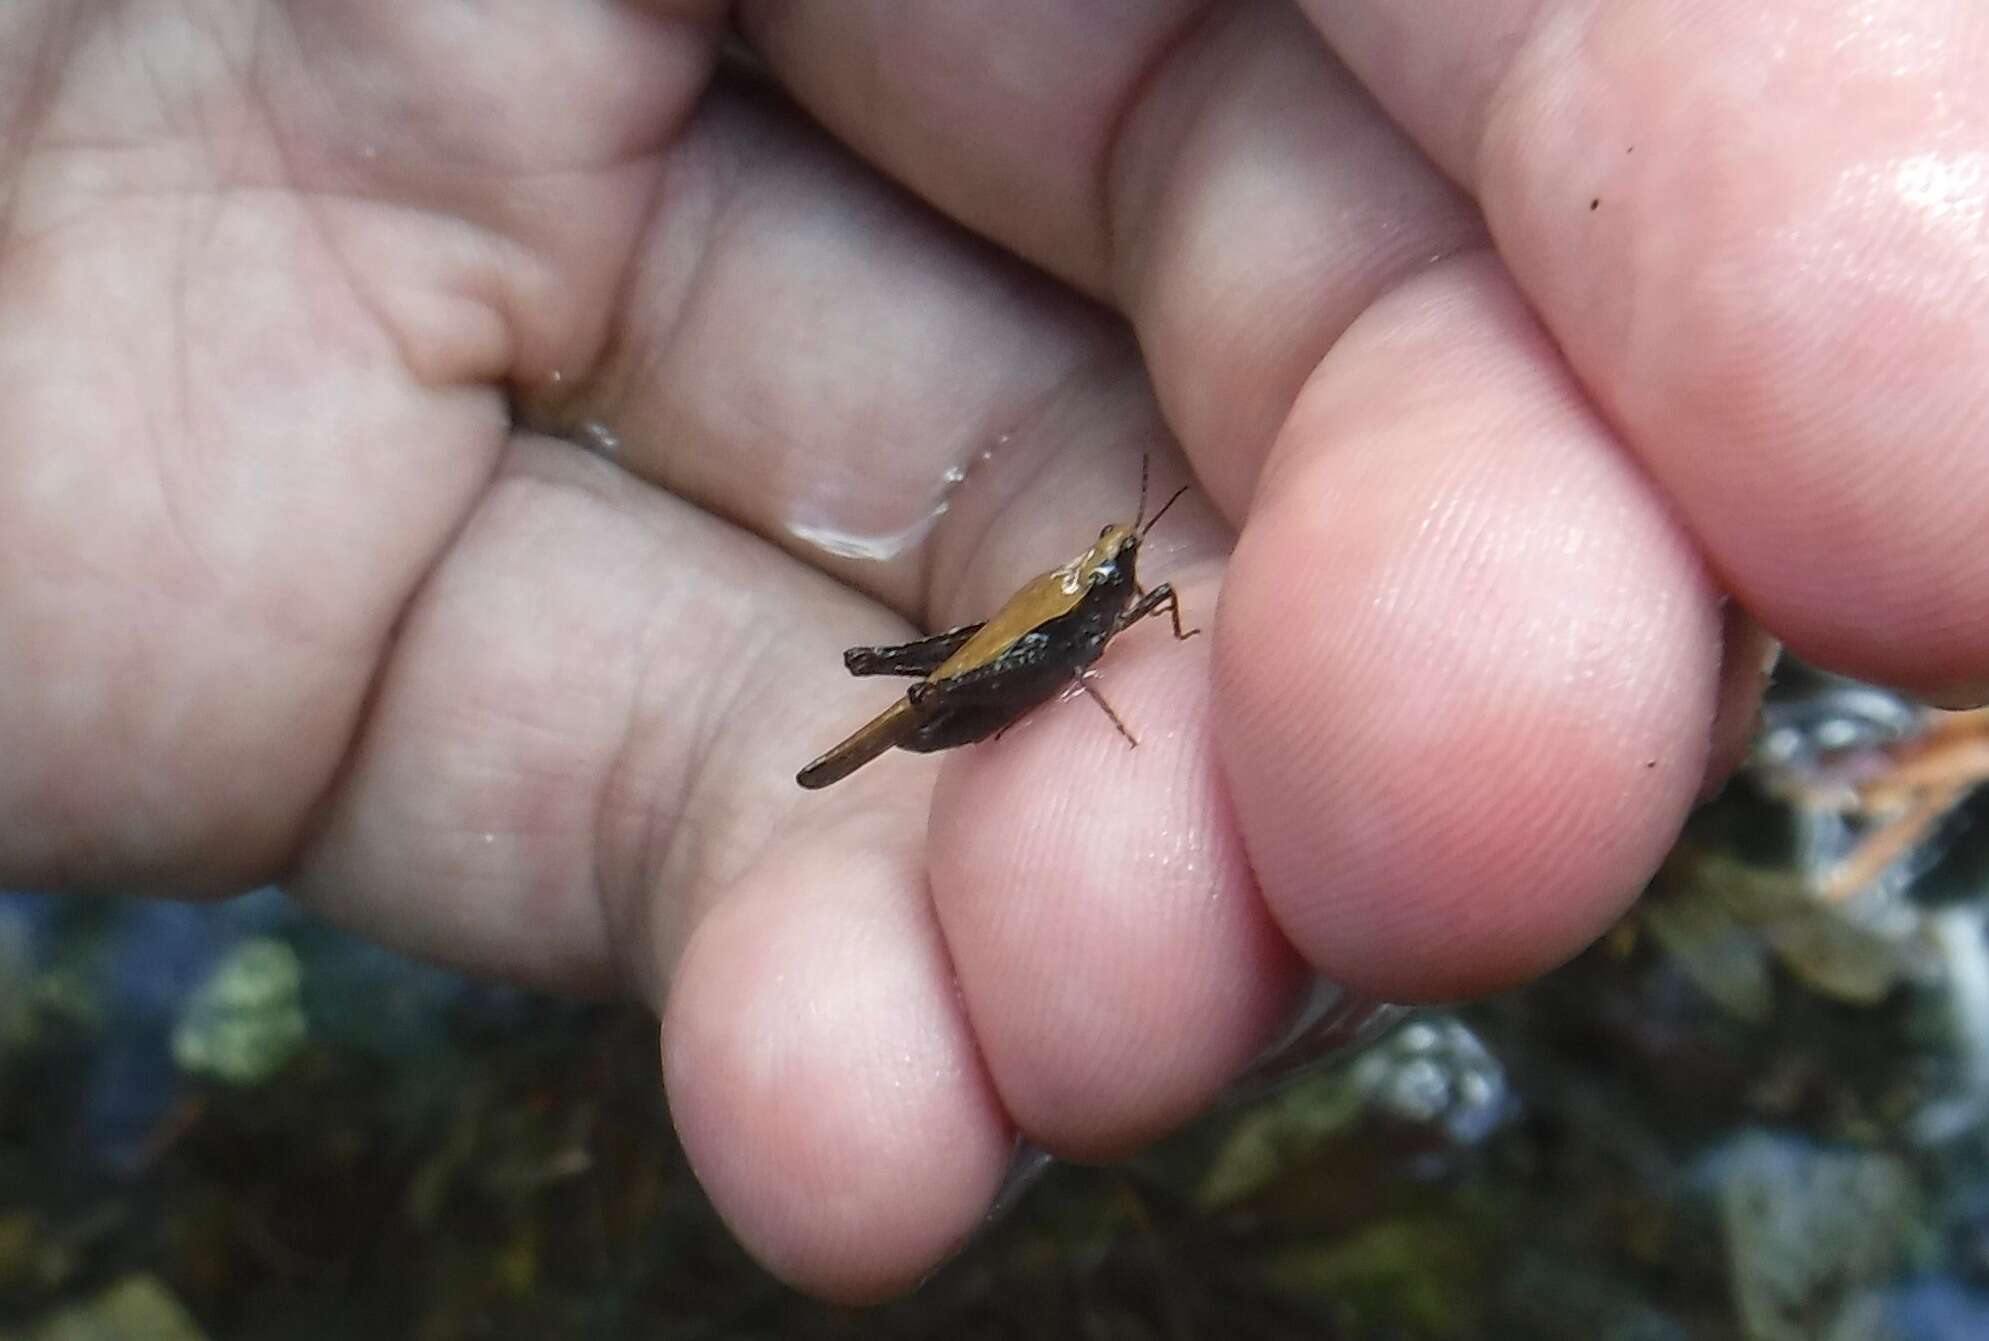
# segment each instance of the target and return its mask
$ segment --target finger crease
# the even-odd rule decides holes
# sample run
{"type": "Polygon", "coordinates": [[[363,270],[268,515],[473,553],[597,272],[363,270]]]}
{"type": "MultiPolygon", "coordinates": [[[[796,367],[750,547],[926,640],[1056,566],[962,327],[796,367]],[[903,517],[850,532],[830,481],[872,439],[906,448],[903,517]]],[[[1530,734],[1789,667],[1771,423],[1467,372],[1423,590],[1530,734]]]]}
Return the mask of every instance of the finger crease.
{"type": "Polygon", "coordinates": [[[1119,233],[1116,182],[1121,181],[1120,160],[1132,126],[1167,72],[1188,48],[1195,45],[1221,6],[1205,2],[1190,9],[1160,34],[1146,57],[1129,80],[1108,121],[1096,169],[1094,192],[1098,233],[1095,252],[1101,259],[1100,280],[1107,292],[1119,270],[1116,252],[1119,233]]]}

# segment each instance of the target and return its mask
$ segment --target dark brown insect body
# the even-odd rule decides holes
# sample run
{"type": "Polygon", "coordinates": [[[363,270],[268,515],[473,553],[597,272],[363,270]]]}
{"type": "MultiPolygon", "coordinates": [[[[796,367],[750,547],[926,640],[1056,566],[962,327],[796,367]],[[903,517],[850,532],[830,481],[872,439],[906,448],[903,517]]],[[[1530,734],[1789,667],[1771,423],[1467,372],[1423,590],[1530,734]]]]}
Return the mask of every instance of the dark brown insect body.
{"type": "Polygon", "coordinates": [[[1057,693],[1075,687],[1091,695],[1131,743],[1138,744],[1103,699],[1085,683],[1086,672],[1113,638],[1137,621],[1166,608],[1177,640],[1193,636],[1200,630],[1182,630],[1178,600],[1168,583],[1145,591],[1137,582],[1135,560],[1144,533],[1138,524],[1108,525],[1086,553],[1022,586],[990,619],[901,645],[850,648],[843,658],[851,675],[901,675],[922,677],[889,708],[798,773],[797,783],[813,790],[833,784],[894,746],[914,752],[933,752],[976,742],[996,734],[1057,693]]]}

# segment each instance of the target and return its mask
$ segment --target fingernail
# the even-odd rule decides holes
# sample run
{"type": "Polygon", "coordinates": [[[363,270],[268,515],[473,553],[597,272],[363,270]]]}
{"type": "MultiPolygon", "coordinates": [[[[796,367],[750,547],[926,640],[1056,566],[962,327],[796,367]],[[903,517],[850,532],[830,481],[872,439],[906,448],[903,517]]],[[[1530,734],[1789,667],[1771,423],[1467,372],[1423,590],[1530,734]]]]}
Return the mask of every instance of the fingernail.
{"type": "Polygon", "coordinates": [[[1005,1218],[1016,1207],[1054,1162],[1054,1157],[1024,1138],[1018,1137],[1015,1152],[1008,1170],[983,1220],[982,1228],[984,1232],[1005,1218]]]}
{"type": "Polygon", "coordinates": [[[943,1271],[975,1244],[981,1241],[1019,1205],[1029,1191],[1055,1161],[1053,1157],[1023,1137],[1018,1137],[1010,1164],[985,1214],[973,1230],[952,1247],[913,1288],[918,1289],[943,1271]]]}

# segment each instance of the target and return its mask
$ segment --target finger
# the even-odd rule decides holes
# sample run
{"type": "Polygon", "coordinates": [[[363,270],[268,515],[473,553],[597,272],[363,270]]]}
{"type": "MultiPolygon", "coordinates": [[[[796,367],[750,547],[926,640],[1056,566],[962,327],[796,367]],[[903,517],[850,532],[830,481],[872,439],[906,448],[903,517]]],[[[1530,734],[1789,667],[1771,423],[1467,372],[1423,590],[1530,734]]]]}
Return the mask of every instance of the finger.
{"type": "Polygon", "coordinates": [[[1116,125],[1127,103],[1211,22],[1215,8],[1190,0],[1163,0],[1114,8],[976,3],[914,8],[877,2],[842,6],[837,17],[803,4],[749,0],[737,10],[741,28],[790,91],[844,141],[972,228],[1079,286],[1103,293],[1112,264],[1101,168],[1109,162],[1116,125]]]}
{"type": "Polygon", "coordinates": [[[924,888],[922,833],[895,831],[839,799],[840,826],[751,872],[699,928],[688,949],[664,1019],[663,1057],[672,1113],[692,1167],[733,1228],[769,1268],[806,1290],[845,1302],[868,1302],[907,1290],[962,1244],[984,1218],[1012,1155],[1014,1139],[975,1052],[924,888]]]}
{"type": "Polygon", "coordinates": [[[1720,672],[1720,615],[1692,548],[1583,402],[1494,262],[1485,257],[1438,268],[1375,307],[1329,355],[1295,407],[1228,572],[1216,641],[1218,732],[1247,848],[1278,922],[1306,957],[1343,985],[1390,1000],[1480,993],[1540,972],[1573,953],[1618,916],[1671,842],[1705,772],[1720,672]]]}
{"type": "Polygon", "coordinates": [[[1725,581],[1795,651],[1825,665],[1951,698],[1989,693],[1989,553],[1977,541],[1989,499],[1982,407],[1989,399],[1989,246],[1983,229],[1989,102],[1980,77],[1989,43],[1977,6],[1951,0],[1766,6],[1502,4],[1474,7],[1470,21],[1440,23],[1380,4],[1308,4],[1313,21],[1417,139],[1481,200],[1504,257],[1582,378],[1679,503],[1725,581]]]}
{"type": "Polygon", "coordinates": [[[1419,156],[1283,2],[1219,6],[986,4],[925,7],[747,4],[741,22],[790,90],[824,123],[899,179],[975,229],[1113,302],[1133,320],[1166,411],[1204,485],[1233,521],[1242,517],[1268,446],[1312,366],[1362,308],[1409,272],[1478,239],[1477,215],[1419,156]]]}
{"type": "MultiPolygon", "coordinates": [[[[1196,1114],[1265,1045],[1295,1000],[1302,968],[1260,900],[1210,741],[1207,637],[1177,643],[1160,619],[1120,635],[1099,662],[1095,683],[1139,742],[1131,748],[1101,711],[1080,697],[1048,706],[944,773],[933,804],[931,873],[935,898],[989,1072],[1007,1110],[1032,1139],[1055,1153],[1086,1160],[1121,1155],[1196,1114]]],[[[1206,625],[1214,607],[1215,583],[1184,580],[1195,568],[1169,564],[1188,623],[1206,625]]]]}
{"type": "Polygon", "coordinates": [[[492,489],[405,619],[358,745],[292,887],[327,915],[426,956],[569,990],[635,989],[662,1011],[670,1105],[691,1159],[721,1212],[751,1250],[799,1287],[840,1299],[871,1298],[909,1285],[963,1238],[987,1208],[1013,1140],[976,1055],[919,869],[930,762],[900,756],[803,810],[791,777],[824,713],[853,715],[864,685],[823,674],[849,628],[885,637],[901,625],[750,537],[563,445],[530,440],[514,447],[492,489]]]}
{"type": "MultiPolygon", "coordinates": [[[[760,706],[779,697],[792,652],[780,638],[828,640],[802,610],[810,588],[770,583],[766,569],[781,562],[750,539],[562,445],[531,439],[513,450],[461,534],[402,619],[393,655],[376,683],[364,729],[304,851],[291,887],[335,917],[417,954],[574,992],[629,987],[660,1003],[668,972],[716,881],[691,881],[723,852],[757,852],[792,798],[764,766],[777,732],[793,722],[760,706]]],[[[812,594],[847,619],[851,603],[820,581],[812,594]]]]}

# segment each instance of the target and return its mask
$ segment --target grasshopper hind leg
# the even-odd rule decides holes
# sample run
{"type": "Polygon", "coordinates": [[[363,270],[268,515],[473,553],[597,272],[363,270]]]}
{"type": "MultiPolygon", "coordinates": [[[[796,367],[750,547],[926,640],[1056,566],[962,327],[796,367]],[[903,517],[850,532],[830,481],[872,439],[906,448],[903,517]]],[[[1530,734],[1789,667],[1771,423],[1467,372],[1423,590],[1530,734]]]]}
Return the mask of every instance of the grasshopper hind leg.
{"type": "Polygon", "coordinates": [[[1026,708],[1019,710],[1003,705],[968,705],[940,711],[909,735],[901,747],[911,752],[931,753],[979,742],[1004,731],[1026,712],[1026,708]]]}
{"type": "Polygon", "coordinates": [[[923,677],[932,673],[984,626],[980,622],[961,626],[904,644],[851,647],[844,652],[845,667],[852,676],[893,675],[923,677]]]}
{"type": "Polygon", "coordinates": [[[805,789],[818,790],[839,781],[895,746],[901,746],[922,724],[922,719],[907,699],[901,698],[877,716],[802,769],[797,775],[796,782],[805,789]]]}

